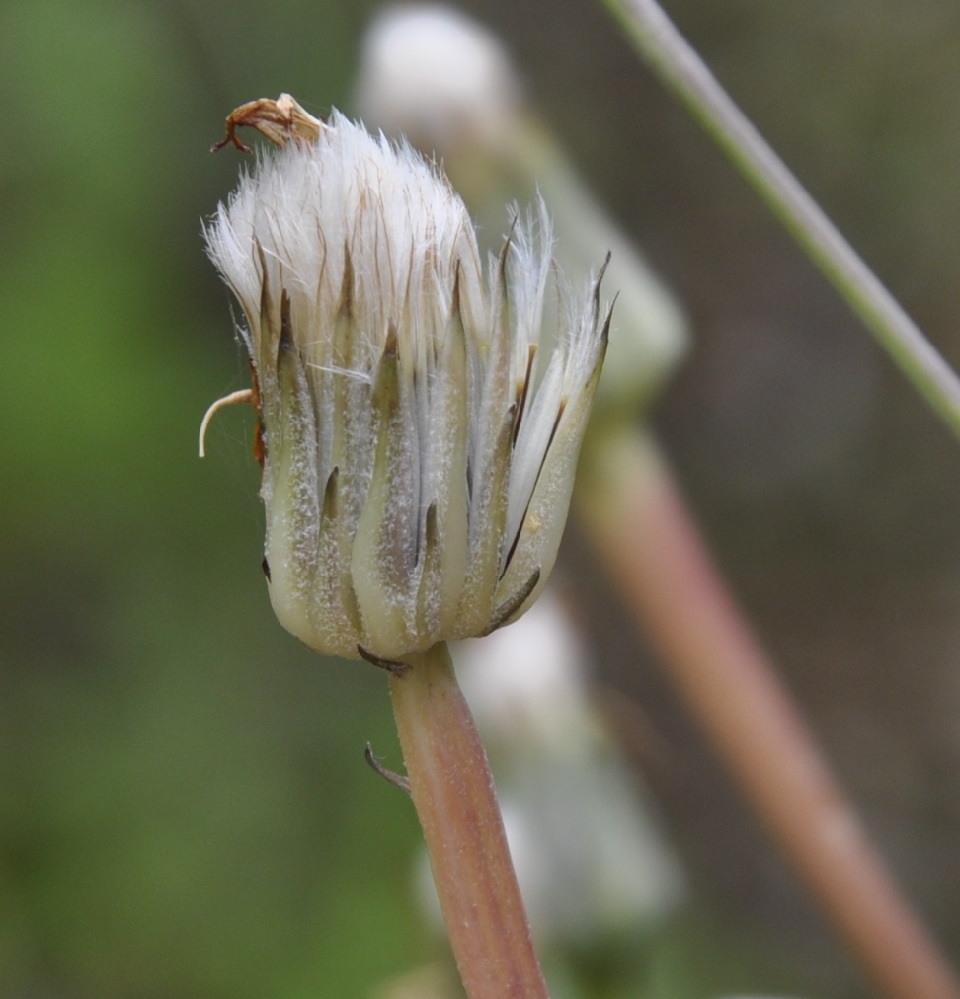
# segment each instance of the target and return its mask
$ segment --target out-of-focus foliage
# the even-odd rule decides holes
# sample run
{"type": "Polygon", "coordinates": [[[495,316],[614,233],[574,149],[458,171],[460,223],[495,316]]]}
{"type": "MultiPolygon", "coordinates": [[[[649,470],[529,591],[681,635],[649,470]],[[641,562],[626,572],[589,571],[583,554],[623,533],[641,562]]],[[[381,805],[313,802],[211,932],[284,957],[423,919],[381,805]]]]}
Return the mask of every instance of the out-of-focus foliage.
{"type": "MultiPolygon", "coordinates": [[[[414,914],[409,867],[419,837],[411,807],[361,764],[366,739],[397,765],[385,682],[372,667],[320,661],[279,629],[260,579],[261,522],[249,416],[228,410],[212,424],[206,461],[196,459],[197,422],[212,398],[247,384],[247,371],[231,336],[227,296],[201,253],[200,220],[234,184],[239,154],[207,155],[228,110],[249,99],[289,91],[316,114],[335,104],[349,111],[350,80],[370,2],[37,0],[0,9],[0,336],[0,418],[4,439],[0,556],[0,997],[355,997],[434,952],[414,914]]],[[[960,749],[943,725],[960,697],[943,664],[956,661],[958,517],[946,483],[960,479],[956,449],[905,391],[695,132],[644,77],[596,4],[476,2],[468,7],[505,35],[574,152],[691,306],[699,342],[663,420],[664,431],[735,577],[799,684],[889,846],[903,846],[906,878],[945,933],[960,924],[957,863],[923,866],[957,841],[956,775],[960,749]],[[899,749],[884,782],[870,783],[888,734],[899,749]],[[907,713],[892,731],[890,704],[907,713]],[[888,581],[908,578],[908,599],[888,581]]],[[[955,295],[960,18],[948,0],[797,4],[685,2],[673,11],[737,95],[814,188],[953,358],[959,358],[955,295]]],[[[670,807],[682,844],[715,896],[732,885],[744,912],[772,906],[735,831],[741,819],[715,803],[719,792],[676,782],[670,807]]],[[[741,939],[697,918],[652,949],[649,994],[679,996],[767,984],[742,972],[741,939]]],[[[631,641],[612,629],[605,640],[628,685],[645,670],[631,641]]]]}

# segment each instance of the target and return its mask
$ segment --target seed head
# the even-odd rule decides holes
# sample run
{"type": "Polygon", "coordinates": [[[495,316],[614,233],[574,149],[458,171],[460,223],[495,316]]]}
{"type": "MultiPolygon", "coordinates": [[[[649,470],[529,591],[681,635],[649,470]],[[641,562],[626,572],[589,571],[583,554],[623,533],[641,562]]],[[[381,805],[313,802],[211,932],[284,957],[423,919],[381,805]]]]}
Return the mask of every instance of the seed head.
{"type": "Polygon", "coordinates": [[[439,171],[404,143],[394,145],[335,112],[309,132],[300,118],[286,142],[276,115],[269,120],[277,151],[261,156],[204,231],[208,253],[244,311],[240,335],[249,353],[259,414],[269,589],[276,613],[284,627],[319,651],[355,658],[360,650],[386,660],[426,650],[439,641],[484,634],[519,616],[535,597],[554,563],[569,503],[576,461],[604,353],[609,316],[601,309],[598,275],[580,300],[561,289],[561,331],[549,360],[536,357],[550,272],[550,222],[542,204],[515,222],[500,254],[483,264],[467,210],[439,171]]]}

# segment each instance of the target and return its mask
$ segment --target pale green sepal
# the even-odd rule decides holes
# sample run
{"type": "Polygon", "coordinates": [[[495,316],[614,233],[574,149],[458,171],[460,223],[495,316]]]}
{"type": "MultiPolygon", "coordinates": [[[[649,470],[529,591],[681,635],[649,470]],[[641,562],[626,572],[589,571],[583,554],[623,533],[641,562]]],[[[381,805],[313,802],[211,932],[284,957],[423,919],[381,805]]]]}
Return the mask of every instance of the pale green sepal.
{"type": "Polygon", "coordinates": [[[349,575],[349,564],[344,566],[339,544],[339,469],[335,468],[328,478],[322,503],[317,558],[318,563],[312,597],[308,608],[314,636],[311,646],[327,653],[355,658],[360,626],[359,617],[349,575]]]}
{"type": "Polygon", "coordinates": [[[573,487],[578,457],[602,365],[603,354],[601,350],[588,381],[567,403],[561,413],[520,527],[519,536],[496,591],[495,604],[500,606],[509,602],[515,594],[520,593],[534,573],[539,573],[538,582],[504,624],[519,617],[536,597],[553,568],[565,524],[573,487]]]}
{"type": "Polygon", "coordinates": [[[436,503],[432,503],[426,512],[423,542],[421,548],[422,573],[417,599],[416,626],[416,634],[432,644],[435,636],[440,634],[441,618],[441,605],[442,565],[443,551],[439,533],[436,503]]]}
{"type": "Polygon", "coordinates": [[[508,510],[509,483],[513,453],[512,444],[515,419],[515,406],[511,406],[501,420],[491,461],[484,477],[473,481],[472,511],[470,560],[458,615],[455,637],[468,637],[481,633],[487,627],[495,608],[494,597],[500,572],[500,567],[508,510]]]}
{"type": "Polygon", "coordinates": [[[481,401],[474,432],[476,437],[473,443],[472,490],[470,514],[471,546],[471,562],[475,557],[475,534],[484,527],[484,519],[479,508],[483,492],[483,481],[490,475],[493,464],[499,460],[503,415],[511,408],[511,439],[516,418],[516,407],[510,405],[513,401],[513,389],[511,376],[512,344],[506,268],[510,245],[509,239],[499,255],[490,295],[490,342],[484,345],[487,355],[483,357],[484,379],[481,389],[481,401]]]}
{"type": "Polygon", "coordinates": [[[396,331],[391,329],[376,375],[372,403],[377,442],[372,477],[358,523],[353,545],[352,576],[363,626],[363,637],[359,644],[374,655],[391,658],[420,648],[414,636],[416,608],[417,535],[419,466],[416,444],[416,424],[410,412],[410,400],[403,397],[396,331]]]}
{"type": "MultiPolygon", "coordinates": [[[[281,302],[277,301],[272,291],[267,262],[262,246],[257,242],[256,249],[261,277],[261,291],[257,329],[251,330],[251,336],[255,337],[256,348],[252,356],[258,379],[261,399],[261,418],[267,434],[274,432],[281,426],[282,405],[277,367],[283,323],[281,302]]],[[[289,303],[287,303],[287,318],[289,321],[289,303]]]]}
{"type": "Polygon", "coordinates": [[[269,590],[274,609],[282,625],[311,647],[317,647],[310,613],[317,567],[320,502],[317,494],[316,443],[313,409],[304,369],[289,334],[289,306],[285,294],[281,302],[281,330],[276,370],[277,418],[266,424],[269,440],[265,477],[269,476],[272,490],[271,502],[267,505],[266,556],[270,571],[269,590]]]}
{"type": "Polygon", "coordinates": [[[430,471],[426,487],[435,490],[428,496],[435,511],[437,541],[440,553],[434,571],[426,561],[420,587],[420,600],[424,613],[429,612],[440,634],[448,633],[455,628],[469,560],[469,497],[467,481],[467,457],[469,442],[468,398],[464,388],[467,376],[467,349],[464,331],[455,302],[453,315],[448,325],[436,371],[429,427],[430,443],[430,471]]]}

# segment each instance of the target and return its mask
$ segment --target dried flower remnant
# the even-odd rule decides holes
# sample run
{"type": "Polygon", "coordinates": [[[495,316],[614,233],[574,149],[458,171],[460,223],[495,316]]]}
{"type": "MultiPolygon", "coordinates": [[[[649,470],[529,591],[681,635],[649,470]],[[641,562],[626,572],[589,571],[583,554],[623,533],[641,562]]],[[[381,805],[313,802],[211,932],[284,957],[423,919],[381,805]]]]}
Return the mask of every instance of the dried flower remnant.
{"type": "Polygon", "coordinates": [[[550,268],[551,221],[542,206],[515,221],[501,252],[484,267],[466,208],[437,169],[405,144],[394,145],[335,112],[321,122],[284,94],[279,101],[252,101],[227,118],[227,141],[242,147],[234,128],[250,124],[281,148],[261,157],[205,230],[208,252],[244,311],[241,336],[249,352],[257,388],[264,454],[262,491],[267,517],[266,552],[271,598],[281,623],[312,648],[352,658],[362,653],[389,660],[425,651],[444,640],[485,634],[523,613],[553,567],[568,508],[576,461],[603,357],[609,319],[600,302],[598,273],[584,297],[561,290],[563,328],[549,360],[536,357],[550,268]]]}
{"type": "Polygon", "coordinates": [[[316,140],[323,125],[323,121],[309,114],[288,94],[281,94],[277,100],[259,99],[242,105],[227,116],[225,123],[226,135],[210,148],[213,153],[231,143],[240,151],[248,153],[252,150],[236,136],[237,127],[252,127],[276,145],[282,147],[292,138],[311,141],[316,140]]]}

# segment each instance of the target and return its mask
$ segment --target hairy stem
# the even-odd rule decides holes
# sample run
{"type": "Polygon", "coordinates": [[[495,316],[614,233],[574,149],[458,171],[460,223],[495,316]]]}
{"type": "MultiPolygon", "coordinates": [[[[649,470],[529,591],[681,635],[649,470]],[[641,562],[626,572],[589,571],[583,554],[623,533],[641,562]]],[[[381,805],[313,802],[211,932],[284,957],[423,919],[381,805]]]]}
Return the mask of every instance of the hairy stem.
{"type": "Polygon", "coordinates": [[[715,79],[693,48],[684,39],[655,0],[605,0],[651,68],[735,164],[747,180],[932,407],[956,435],[960,437],[960,380],[915,324],[715,79]]]}
{"type": "Polygon", "coordinates": [[[486,753],[458,685],[447,648],[441,643],[423,655],[404,657],[405,669],[394,672],[391,681],[393,707],[413,799],[423,828],[446,927],[468,999],[546,999],[547,991],[531,941],[486,753]]]}
{"type": "Polygon", "coordinates": [[[714,567],[669,470],[650,439],[631,429],[596,442],[581,484],[580,511],[595,544],[628,605],[660,651],[662,665],[767,828],[867,972],[887,995],[901,999],[959,999],[960,985],[886,871],[814,739],[714,567]]]}

